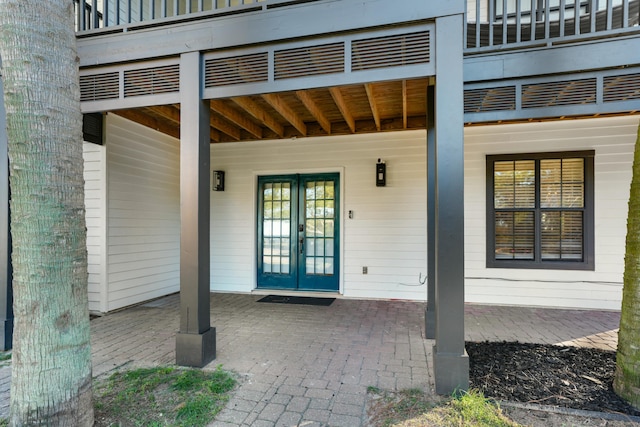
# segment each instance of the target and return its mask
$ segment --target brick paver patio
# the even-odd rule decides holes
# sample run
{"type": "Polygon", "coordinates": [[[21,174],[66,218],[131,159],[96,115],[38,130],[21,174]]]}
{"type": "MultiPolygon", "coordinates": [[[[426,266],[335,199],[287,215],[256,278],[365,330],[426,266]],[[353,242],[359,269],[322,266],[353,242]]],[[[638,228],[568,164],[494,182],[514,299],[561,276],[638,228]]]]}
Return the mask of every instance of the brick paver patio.
{"type": "MultiPolygon", "coordinates": [[[[337,299],[330,307],[261,303],[256,302],[261,295],[211,294],[212,325],[217,328],[217,359],[206,367],[212,369],[219,365],[240,375],[240,386],[213,426],[365,426],[366,392],[368,385],[389,389],[420,388],[433,393],[432,354],[433,341],[424,339],[424,303],[414,302],[337,299]]],[[[615,350],[617,343],[618,311],[564,310],[501,306],[467,305],[465,316],[467,340],[500,340],[584,346],[615,350]]],[[[179,324],[179,296],[173,295],[95,319],[91,322],[94,376],[106,375],[114,369],[174,363],[175,332],[179,324]]],[[[10,366],[0,369],[0,416],[8,416],[10,366]]]]}

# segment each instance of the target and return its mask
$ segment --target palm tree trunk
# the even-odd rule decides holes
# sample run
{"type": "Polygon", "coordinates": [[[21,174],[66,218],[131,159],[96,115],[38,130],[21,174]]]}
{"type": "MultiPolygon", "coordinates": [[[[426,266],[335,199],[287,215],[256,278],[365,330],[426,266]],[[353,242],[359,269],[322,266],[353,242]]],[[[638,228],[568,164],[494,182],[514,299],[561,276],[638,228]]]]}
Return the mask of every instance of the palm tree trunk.
{"type": "Polygon", "coordinates": [[[640,125],[635,146],[633,168],[633,174],[630,193],[627,229],[623,295],[620,328],[618,339],[618,344],[616,370],[614,380],[614,389],[617,394],[636,408],[640,408],[640,254],[640,125]]]}
{"type": "Polygon", "coordinates": [[[82,117],[80,111],[77,56],[74,27],[73,0],[0,0],[0,54],[2,59],[10,166],[12,255],[15,324],[11,392],[11,425],[46,425],[89,426],[94,423],[91,397],[91,361],[87,288],[87,267],[82,146],[82,117]]]}

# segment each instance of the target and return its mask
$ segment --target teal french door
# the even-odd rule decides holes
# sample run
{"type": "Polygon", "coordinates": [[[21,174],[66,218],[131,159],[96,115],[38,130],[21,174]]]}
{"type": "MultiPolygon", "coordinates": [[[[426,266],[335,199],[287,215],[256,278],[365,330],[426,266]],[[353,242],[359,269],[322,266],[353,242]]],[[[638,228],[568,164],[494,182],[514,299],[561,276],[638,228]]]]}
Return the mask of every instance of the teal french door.
{"type": "Polygon", "coordinates": [[[257,288],[320,291],[338,291],[339,283],[339,174],[326,174],[287,175],[258,177],[258,277],[257,288]]]}

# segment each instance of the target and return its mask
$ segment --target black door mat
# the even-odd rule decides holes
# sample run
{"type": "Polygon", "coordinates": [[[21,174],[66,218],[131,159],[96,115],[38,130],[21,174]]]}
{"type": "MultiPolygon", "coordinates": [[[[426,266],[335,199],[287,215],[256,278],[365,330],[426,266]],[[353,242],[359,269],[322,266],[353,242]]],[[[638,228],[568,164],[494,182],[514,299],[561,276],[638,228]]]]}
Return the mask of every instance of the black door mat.
{"type": "Polygon", "coordinates": [[[272,295],[268,295],[257,301],[260,302],[265,302],[287,304],[298,304],[307,305],[324,306],[328,306],[332,304],[335,298],[326,298],[308,297],[288,296],[272,295]]]}

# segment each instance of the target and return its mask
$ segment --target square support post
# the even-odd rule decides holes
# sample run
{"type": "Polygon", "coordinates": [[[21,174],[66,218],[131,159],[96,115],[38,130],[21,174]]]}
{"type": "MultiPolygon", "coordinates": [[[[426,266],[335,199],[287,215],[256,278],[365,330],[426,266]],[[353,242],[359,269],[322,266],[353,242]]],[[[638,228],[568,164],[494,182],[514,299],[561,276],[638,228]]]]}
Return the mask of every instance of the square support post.
{"type": "Polygon", "coordinates": [[[435,134],[435,161],[436,165],[435,190],[435,292],[436,312],[434,358],[435,385],[437,394],[449,394],[469,388],[469,363],[464,343],[464,143],[463,88],[463,13],[436,19],[436,37],[435,134]]]}
{"type": "Polygon", "coordinates": [[[6,112],[4,107],[3,92],[3,83],[0,77],[0,350],[4,351],[12,348],[13,322],[12,266],[11,261],[11,244],[9,198],[10,200],[8,146],[8,139],[6,131],[6,112]]]}
{"type": "Polygon", "coordinates": [[[436,247],[435,243],[436,227],[436,150],[435,127],[435,87],[430,85],[427,89],[427,306],[425,310],[425,338],[430,339],[435,339],[436,323],[436,306],[435,295],[436,247]]]}
{"type": "Polygon", "coordinates": [[[199,52],[192,52],[181,55],[180,70],[181,123],[180,130],[180,198],[181,208],[180,267],[180,330],[176,336],[176,364],[186,366],[203,367],[216,357],[216,330],[210,327],[210,196],[209,190],[210,144],[209,103],[202,100],[202,60],[199,52]]]}

